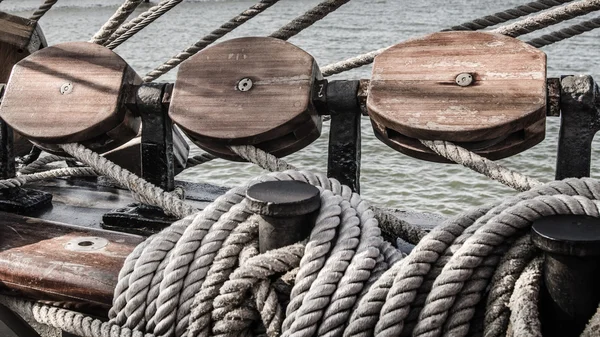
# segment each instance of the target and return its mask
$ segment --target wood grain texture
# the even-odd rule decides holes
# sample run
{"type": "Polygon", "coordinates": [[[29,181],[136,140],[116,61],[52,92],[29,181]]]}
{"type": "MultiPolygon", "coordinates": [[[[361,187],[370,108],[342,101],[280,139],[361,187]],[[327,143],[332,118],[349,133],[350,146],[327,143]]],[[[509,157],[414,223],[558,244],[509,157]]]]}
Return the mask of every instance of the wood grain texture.
{"type": "Polygon", "coordinates": [[[3,234],[0,238],[0,285],[32,298],[55,301],[81,302],[108,309],[112,302],[113,291],[117,281],[118,273],[126,257],[144,238],[140,236],[73,226],[59,223],[5,213],[0,213],[0,230],[3,234]],[[65,245],[75,237],[102,237],[109,241],[108,245],[98,250],[89,252],[79,252],[65,249],[65,245]]]}
{"type": "MultiPolygon", "coordinates": [[[[46,46],[46,41],[41,29],[37,23],[28,19],[0,12],[0,83],[7,83],[9,79],[13,66],[19,61],[36,51],[46,46]]],[[[21,156],[30,152],[32,145],[26,138],[15,132],[14,135],[14,155],[21,156]]]]}
{"type": "Polygon", "coordinates": [[[173,121],[191,138],[200,146],[217,155],[235,160],[236,155],[227,149],[227,145],[256,145],[260,147],[260,143],[279,142],[280,146],[264,145],[280,156],[294,152],[307,145],[315,139],[313,135],[320,134],[321,121],[316,118],[316,112],[311,99],[312,89],[315,78],[321,76],[312,56],[292,44],[274,38],[247,37],[227,41],[201,51],[183,63],[179,69],[170,105],[169,114],[173,121]],[[241,91],[237,89],[238,82],[245,77],[253,81],[250,91],[241,91]]]}
{"type": "Polygon", "coordinates": [[[139,128],[139,118],[135,117],[125,106],[125,94],[128,90],[122,90],[123,86],[140,83],[140,79],[122,58],[107,48],[86,42],[72,42],[60,44],[42,49],[17,63],[14,68],[0,110],[0,116],[17,131],[33,141],[45,144],[55,144],[73,142],[81,142],[97,150],[106,150],[119,146],[135,136],[139,128]],[[61,93],[61,86],[71,83],[73,89],[67,93],[61,93]]]}
{"type": "Polygon", "coordinates": [[[528,126],[545,118],[546,104],[546,57],[544,53],[516,39],[497,34],[478,32],[443,32],[408,41],[389,48],[375,59],[367,104],[370,116],[373,121],[410,138],[464,142],[474,142],[493,139],[522,130],[528,126]],[[462,87],[455,83],[456,76],[462,73],[471,73],[475,80],[470,86],[462,87]]]}

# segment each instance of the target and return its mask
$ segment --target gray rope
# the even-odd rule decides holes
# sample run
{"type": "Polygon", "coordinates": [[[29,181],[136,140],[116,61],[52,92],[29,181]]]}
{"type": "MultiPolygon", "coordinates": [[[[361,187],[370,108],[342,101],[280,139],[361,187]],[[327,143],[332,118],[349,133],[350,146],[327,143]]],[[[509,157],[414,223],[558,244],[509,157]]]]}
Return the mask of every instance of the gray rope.
{"type": "Polygon", "coordinates": [[[98,44],[103,45],[106,41],[117,29],[137,7],[143,0],[125,0],[123,4],[116,11],[90,40],[89,42],[98,44]]]}
{"type": "Polygon", "coordinates": [[[147,75],[142,79],[146,82],[153,81],[166,73],[187,59],[235,29],[264,11],[279,1],[280,0],[262,0],[228,21],[215,30],[205,36],[200,40],[176,55],[155,69],[146,74],[147,75]]]}
{"type": "Polygon", "coordinates": [[[542,278],[542,268],[543,258],[537,257],[526,266],[523,273],[519,277],[514,287],[515,289],[510,299],[509,306],[511,311],[510,320],[510,333],[512,336],[527,337],[542,337],[541,332],[541,324],[539,318],[539,311],[538,307],[541,278],[542,278]]]}
{"type": "Polygon", "coordinates": [[[54,162],[58,162],[62,161],[71,160],[72,158],[65,157],[54,155],[50,155],[43,157],[39,158],[35,161],[24,167],[18,172],[21,174],[29,174],[41,171],[46,165],[54,162]]]}
{"type": "Polygon", "coordinates": [[[6,189],[11,188],[20,187],[28,183],[44,180],[67,176],[96,176],[97,174],[94,170],[88,167],[71,167],[67,168],[62,168],[29,174],[21,175],[14,178],[5,179],[0,181],[0,189],[6,189]]]}
{"type": "Polygon", "coordinates": [[[115,180],[120,184],[126,187],[136,194],[144,197],[144,201],[148,204],[162,208],[166,212],[181,217],[186,216],[195,212],[194,207],[177,198],[175,195],[170,194],[138,177],[127,170],[120,167],[101,156],[84,147],[82,144],[62,144],[61,148],[75,158],[86,164],[99,174],[107,176],[115,180]]]}
{"type": "Polygon", "coordinates": [[[29,19],[36,22],[40,20],[42,16],[46,14],[58,0],[45,0],[43,4],[31,15],[29,19]]]}
{"type": "Polygon", "coordinates": [[[186,168],[190,168],[211,161],[215,159],[217,159],[217,157],[211,154],[207,153],[203,153],[199,155],[198,155],[188,158],[186,168]]]}
{"type": "MultiPolygon", "coordinates": [[[[504,26],[491,31],[498,33],[514,37],[529,33],[572,18],[590,13],[600,9],[598,0],[583,0],[571,4],[537,14],[518,21],[510,25],[504,26]]],[[[322,72],[325,77],[351,70],[366,65],[371,64],[376,56],[380,54],[390,47],[386,47],[378,50],[356,56],[345,60],[330,64],[322,68],[322,72]]],[[[482,19],[476,19],[475,21],[482,19]]]]}
{"type": "Polygon", "coordinates": [[[511,170],[493,162],[461,147],[446,141],[429,141],[421,140],[421,143],[429,148],[436,153],[443,157],[452,161],[463,165],[490,178],[519,191],[525,191],[530,189],[534,186],[540,185],[541,182],[517,172],[511,170]]]}
{"type": "Polygon", "coordinates": [[[183,1],[184,0],[164,0],[157,5],[152,7],[115,31],[105,44],[107,48],[111,49],[115,48],[153,22],[158,18],[183,1]]]}
{"type": "Polygon", "coordinates": [[[286,40],[296,35],[305,29],[311,26],[316,22],[322,19],[329,14],[333,12],[343,5],[349,2],[351,0],[325,0],[314,7],[302,15],[296,18],[270,35],[270,37],[286,40]]]}
{"type": "Polygon", "coordinates": [[[537,15],[529,17],[511,24],[491,30],[491,32],[497,33],[513,37],[516,37],[536,31],[561,22],[567,20],[580,16],[588,14],[595,11],[600,10],[600,0],[582,0],[549,10],[537,15]]]}
{"type": "Polygon", "coordinates": [[[573,1],[574,0],[538,0],[527,4],[518,6],[510,9],[480,18],[457,25],[442,31],[479,30],[502,23],[535,13],[573,1]]]}
{"type": "Polygon", "coordinates": [[[255,164],[262,168],[272,172],[290,170],[296,169],[294,166],[278,158],[273,155],[266,152],[253,146],[247,145],[241,145],[239,146],[230,146],[230,149],[241,157],[247,160],[247,161],[255,164]]]}
{"type": "Polygon", "coordinates": [[[600,28],[600,17],[597,17],[590,20],[577,24],[552,32],[531,40],[527,41],[527,43],[535,47],[539,48],[576,36],[595,29],[600,28]]]}
{"type": "Polygon", "coordinates": [[[598,336],[600,333],[600,304],[597,310],[588,323],[585,328],[581,335],[581,337],[591,337],[598,336]]]}

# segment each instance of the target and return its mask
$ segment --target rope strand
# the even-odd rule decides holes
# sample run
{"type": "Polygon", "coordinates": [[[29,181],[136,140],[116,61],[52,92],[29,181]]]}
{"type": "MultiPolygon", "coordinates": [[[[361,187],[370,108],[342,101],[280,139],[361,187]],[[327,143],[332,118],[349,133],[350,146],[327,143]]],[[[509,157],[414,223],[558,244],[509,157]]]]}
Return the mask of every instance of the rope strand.
{"type": "Polygon", "coordinates": [[[58,0],[45,0],[43,4],[31,15],[29,19],[35,22],[39,21],[52,7],[58,0]]]}
{"type": "Polygon", "coordinates": [[[106,41],[117,29],[137,7],[143,0],[125,0],[123,4],[116,11],[90,40],[89,42],[98,44],[103,45],[106,41]]]}

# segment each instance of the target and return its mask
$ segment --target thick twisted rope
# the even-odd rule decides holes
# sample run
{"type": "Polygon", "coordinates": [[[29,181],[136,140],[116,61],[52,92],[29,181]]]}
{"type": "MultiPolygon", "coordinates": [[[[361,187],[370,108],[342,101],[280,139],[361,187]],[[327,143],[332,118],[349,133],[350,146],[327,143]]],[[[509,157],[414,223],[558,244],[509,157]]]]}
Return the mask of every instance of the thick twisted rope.
{"type": "Polygon", "coordinates": [[[349,2],[351,0],[327,0],[320,3],[302,15],[294,19],[270,35],[270,37],[286,40],[296,35],[305,29],[311,26],[316,22],[322,19],[329,14],[333,12],[343,5],[349,2]]]}
{"type": "Polygon", "coordinates": [[[31,15],[29,19],[36,22],[44,16],[52,7],[58,0],[45,0],[43,4],[31,15]]]}
{"type": "MultiPolygon", "coordinates": [[[[600,9],[599,0],[583,0],[571,4],[537,14],[518,21],[512,24],[498,28],[491,31],[498,33],[514,37],[529,33],[569,19],[587,14],[600,9]]],[[[322,73],[325,77],[351,70],[372,63],[377,56],[390,47],[386,47],[347,59],[330,64],[322,68],[322,73]]],[[[484,18],[473,20],[475,22],[484,18]]]]}
{"type": "Polygon", "coordinates": [[[115,31],[110,38],[106,41],[105,46],[110,49],[114,49],[118,46],[150,24],[170,10],[183,1],[184,0],[164,0],[157,5],[152,7],[115,31]]]}
{"type": "Polygon", "coordinates": [[[439,155],[454,162],[458,163],[475,171],[485,175],[492,179],[519,191],[525,191],[541,184],[540,182],[515,171],[511,170],[452,143],[444,141],[431,141],[421,140],[421,143],[439,155]]]}
{"type": "Polygon", "coordinates": [[[166,73],[187,59],[235,29],[264,11],[279,1],[280,0],[262,0],[228,21],[215,30],[205,36],[200,40],[176,55],[155,69],[146,74],[147,75],[142,79],[146,82],[153,81],[166,73]]]}
{"type": "Polygon", "coordinates": [[[573,1],[575,0],[538,0],[503,11],[457,25],[447,29],[442,30],[445,31],[476,30],[480,30],[488,27],[493,26],[512,20],[535,13],[573,1]]]}
{"type": "Polygon", "coordinates": [[[517,37],[541,29],[545,28],[576,17],[588,14],[595,11],[600,10],[600,0],[582,0],[549,10],[542,13],[493,30],[491,32],[497,33],[513,37],[517,37]]]}
{"type": "Polygon", "coordinates": [[[25,174],[12,178],[0,180],[0,189],[6,189],[20,187],[28,183],[51,179],[60,177],[71,176],[97,176],[97,173],[92,168],[86,167],[71,167],[67,168],[61,168],[40,172],[28,174],[25,174]]]}
{"type": "Polygon", "coordinates": [[[514,287],[516,289],[510,298],[509,307],[511,311],[510,320],[510,335],[514,336],[533,337],[541,336],[541,324],[539,318],[539,311],[538,307],[541,278],[542,278],[542,267],[543,259],[539,257],[533,260],[525,267],[524,271],[519,277],[514,287]]]}
{"type": "Polygon", "coordinates": [[[44,170],[45,166],[51,163],[63,161],[70,160],[71,158],[54,155],[49,155],[44,157],[39,158],[33,162],[22,168],[19,171],[20,174],[29,174],[38,172],[44,170]]]}
{"type": "Polygon", "coordinates": [[[595,29],[600,28],[600,17],[597,17],[590,20],[564,28],[527,41],[527,43],[535,47],[540,48],[584,33],[595,29]]]}
{"type": "Polygon", "coordinates": [[[137,7],[143,0],[125,0],[123,4],[116,11],[90,40],[89,42],[98,44],[103,45],[106,41],[117,29],[137,7]]]}

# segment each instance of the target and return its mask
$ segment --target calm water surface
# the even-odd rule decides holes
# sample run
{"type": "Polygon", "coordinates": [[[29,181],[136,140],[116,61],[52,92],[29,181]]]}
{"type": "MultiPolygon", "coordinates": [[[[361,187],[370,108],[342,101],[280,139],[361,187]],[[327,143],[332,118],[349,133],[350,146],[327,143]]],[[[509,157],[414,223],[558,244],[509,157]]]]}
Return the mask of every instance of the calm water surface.
{"type": "MultiPolygon", "coordinates": [[[[290,41],[312,54],[322,66],[342,59],[436,31],[461,22],[518,5],[527,1],[469,0],[434,0],[412,1],[390,0],[354,0],[290,41]]],[[[472,206],[494,201],[515,193],[509,189],[458,165],[434,164],[410,158],[394,151],[378,141],[373,135],[369,121],[365,118],[363,125],[362,195],[377,204],[406,209],[452,214],[472,206]]],[[[256,1],[185,1],[174,9],[115,50],[141,75],[146,73],[244,9],[256,1]]],[[[93,1],[60,0],[40,22],[49,44],[89,39],[122,2],[118,0],[93,1]]],[[[548,54],[549,76],[568,74],[591,74],[600,79],[600,66],[597,55],[600,48],[600,30],[543,49],[548,54]]],[[[558,120],[554,118],[548,121],[546,140],[532,149],[500,162],[505,165],[544,181],[553,179],[557,140],[558,120]]],[[[319,0],[282,0],[270,9],[225,38],[267,35],[316,4],[319,0]]],[[[186,171],[178,178],[231,186],[241,183],[263,171],[251,165],[216,160],[210,163],[186,171]]],[[[322,137],[310,146],[285,159],[299,167],[323,172],[326,168],[328,130],[326,126],[322,137]]],[[[29,16],[42,0],[6,0],[0,4],[0,10],[23,16],[29,16]]],[[[371,67],[365,67],[335,77],[339,79],[369,78],[371,67]]],[[[175,70],[160,79],[174,82],[175,70]]],[[[137,15],[153,4],[143,4],[135,11],[137,15]]],[[[594,160],[592,170],[596,176],[600,166],[594,160]]],[[[595,146],[594,159],[600,155],[600,146],[595,146]]],[[[567,24],[591,18],[593,14],[567,24]]]]}

